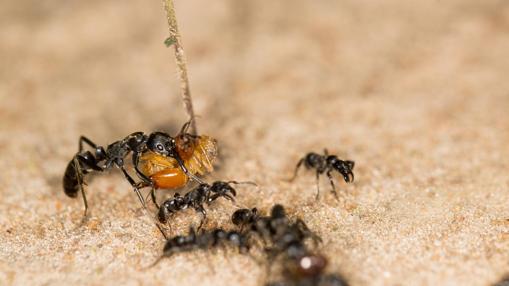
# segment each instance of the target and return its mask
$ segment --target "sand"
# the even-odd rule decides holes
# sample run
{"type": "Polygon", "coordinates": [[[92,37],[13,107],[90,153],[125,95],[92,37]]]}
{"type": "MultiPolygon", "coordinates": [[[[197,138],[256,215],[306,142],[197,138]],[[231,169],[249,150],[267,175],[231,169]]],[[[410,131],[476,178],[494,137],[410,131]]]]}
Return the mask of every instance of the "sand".
{"type": "MultiPolygon", "coordinates": [[[[411,1],[396,0],[379,3],[364,1],[213,1],[213,5],[200,1],[177,1],[178,17],[186,51],[199,131],[219,139],[220,151],[216,171],[205,179],[227,179],[256,181],[260,188],[240,187],[236,205],[223,201],[209,207],[209,227],[230,227],[229,216],[236,208],[257,206],[265,212],[276,202],[285,204],[292,216],[304,219],[324,240],[319,250],[329,256],[329,272],[340,273],[353,285],[490,285],[504,276],[509,269],[509,61],[509,2],[501,0],[411,1]],[[322,197],[316,202],[314,173],[302,171],[295,183],[287,182],[297,161],[307,152],[325,149],[345,159],[356,161],[354,184],[339,183],[339,202],[330,194],[327,179],[321,179],[322,197]]],[[[172,52],[162,44],[168,33],[161,4],[156,1],[21,1],[1,3],[0,15],[0,169],[0,285],[260,285],[268,280],[262,265],[233,251],[178,255],[150,269],[142,269],[158,258],[164,242],[150,220],[144,215],[133,191],[117,170],[91,178],[87,187],[91,218],[81,225],[82,200],[65,197],[61,184],[64,168],[77,150],[79,135],[85,135],[104,146],[133,132],[161,130],[175,133],[186,119],[180,99],[172,52]]],[[[189,210],[173,221],[173,233],[183,233],[200,218],[189,210]]],[[[161,190],[159,199],[173,194],[161,190]]]]}

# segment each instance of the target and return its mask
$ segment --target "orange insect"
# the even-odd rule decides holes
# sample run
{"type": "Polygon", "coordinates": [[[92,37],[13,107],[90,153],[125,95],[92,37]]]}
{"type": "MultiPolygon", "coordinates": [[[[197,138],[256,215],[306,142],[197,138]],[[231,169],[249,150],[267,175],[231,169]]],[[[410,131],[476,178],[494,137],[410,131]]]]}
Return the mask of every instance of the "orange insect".
{"type": "MultiPolygon", "coordinates": [[[[187,122],[182,128],[180,132],[175,138],[175,146],[179,156],[182,160],[184,165],[191,175],[203,175],[213,171],[213,163],[217,155],[217,140],[211,137],[204,135],[199,136],[186,133],[190,122],[187,122]]],[[[175,158],[163,156],[151,151],[146,151],[140,158],[138,167],[141,172],[150,179],[155,189],[163,188],[164,189],[173,189],[185,186],[189,180],[189,178],[182,169],[175,158]]]]}

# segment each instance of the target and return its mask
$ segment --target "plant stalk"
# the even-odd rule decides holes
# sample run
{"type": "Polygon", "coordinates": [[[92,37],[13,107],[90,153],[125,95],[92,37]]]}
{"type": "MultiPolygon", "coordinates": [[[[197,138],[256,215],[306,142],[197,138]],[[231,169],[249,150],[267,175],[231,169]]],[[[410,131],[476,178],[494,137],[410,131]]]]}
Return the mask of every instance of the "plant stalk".
{"type": "Polygon", "coordinates": [[[181,43],[181,38],[179,33],[173,0],[163,0],[163,4],[166,12],[170,36],[164,43],[168,46],[172,45],[174,47],[176,63],[180,81],[181,90],[181,94],[185,108],[191,122],[190,125],[190,133],[196,135],[197,133],[196,122],[193,107],[189,83],[185,58],[184,50],[181,43]]]}

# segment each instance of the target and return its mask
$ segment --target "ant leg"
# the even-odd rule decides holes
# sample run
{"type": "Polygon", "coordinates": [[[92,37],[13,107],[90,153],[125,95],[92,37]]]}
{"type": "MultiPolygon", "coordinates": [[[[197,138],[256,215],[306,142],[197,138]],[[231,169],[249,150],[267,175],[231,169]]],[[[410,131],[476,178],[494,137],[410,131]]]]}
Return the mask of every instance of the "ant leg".
{"type": "Polygon", "coordinates": [[[84,136],[80,136],[79,143],[79,151],[80,153],[83,149],[83,142],[87,144],[93,148],[96,149],[97,147],[97,145],[92,141],[86,137],[84,136]]]}
{"type": "Polygon", "coordinates": [[[316,172],[316,188],[317,186],[316,200],[320,199],[319,198],[319,192],[320,194],[319,185],[319,178],[320,172],[318,169],[316,172]]]}
{"type": "Polygon", "coordinates": [[[321,237],[309,229],[308,227],[303,220],[299,219],[297,219],[295,223],[300,231],[307,237],[310,237],[313,241],[315,245],[315,247],[317,247],[319,243],[323,242],[322,241],[321,237]]]}
{"type": "Polygon", "coordinates": [[[301,158],[303,159],[300,159],[296,166],[296,168],[295,168],[293,177],[290,180],[290,182],[295,181],[293,180],[297,177],[298,171],[300,168],[302,164],[303,162],[304,164],[305,158],[301,158]]]}
{"type": "Polygon", "coordinates": [[[200,184],[205,184],[205,182],[190,172],[189,171],[184,164],[184,163],[180,157],[178,156],[175,157],[175,158],[178,164],[181,169],[188,177],[197,182],[200,184]]]}
{"type": "Polygon", "coordinates": [[[134,152],[132,158],[132,162],[134,166],[135,171],[139,178],[143,181],[148,184],[152,184],[152,180],[144,174],[139,169],[139,155],[142,153],[140,152],[134,152]]]}
{"type": "Polygon", "coordinates": [[[123,166],[119,166],[122,171],[125,177],[134,189],[134,191],[138,197],[144,209],[146,209],[146,206],[145,201],[138,188],[136,182],[132,178],[127,172],[123,166]]]}
{"type": "Polygon", "coordinates": [[[136,186],[139,189],[146,187],[151,187],[151,191],[145,197],[145,201],[147,201],[149,196],[151,197],[151,201],[152,201],[158,210],[160,208],[160,206],[157,202],[156,193],[155,194],[156,189],[154,187],[152,183],[142,182],[144,181],[137,183],[136,186]]]}
{"type": "Polygon", "coordinates": [[[144,199],[142,195],[137,186],[139,186],[138,185],[127,172],[123,166],[119,166],[119,167],[122,171],[125,177],[129,182],[133,188],[137,196],[141,203],[145,214],[151,218],[154,222],[159,230],[165,238],[166,240],[167,238],[166,234],[163,230],[160,225],[156,222],[154,218],[148,214],[146,204],[144,199]]]}
{"type": "Polygon", "coordinates": [[[338,200],[339,200],[337,193],[335,189],[335,186],[332,175],[331,176],[331,172],[330,170],[326,172],[326,174],[329,179],[330,183],[332,187],[332,190],[331,191],[334,195],[337,201],[338,200]]]}
{"type": "Polygon", "coordinates": [[[198,211],[202,214],[202,218],[200,222],[200,224],[197,229],[197,231],[200,231],[202,226],[203,226],[203,225],[207,218],[206,212],[204,208],[201,205],[196,208],[196,211],[198,211]]]}
{"type": "Polygon", "coordinates": [[[76,175],[78,180],[78,184],[81,192],[85,208],[83,217],[85,218],[87,217],[88,205],[86,195],[83,186],[84,182],[83,181],[83,173],[81,169],[79,161],[77,156],[73,158],[74,163],[73,165],[75,169],[76,175]]]}
{"type": "Polygon", "coordinates": [[[324,155],[327,156],[329,155],[327,148],[324,148],[324,155]]]}
{"type": "Polygon", "coordinates": [[[170,257],[173,253],[172,251],[168,251],[166,252],[165,252],[160,256],[151,264],[143,268],[144,269],[149,269],[157,265],[162,260],[165,258],[170,257]]]}
{"type": "Polygon", "coordinates": [[[152,200],[158,210],[160,208],[159,203],[158,205],[156,196],[155,189],[153,186],[150,192],[150,195],[152,200]]]}

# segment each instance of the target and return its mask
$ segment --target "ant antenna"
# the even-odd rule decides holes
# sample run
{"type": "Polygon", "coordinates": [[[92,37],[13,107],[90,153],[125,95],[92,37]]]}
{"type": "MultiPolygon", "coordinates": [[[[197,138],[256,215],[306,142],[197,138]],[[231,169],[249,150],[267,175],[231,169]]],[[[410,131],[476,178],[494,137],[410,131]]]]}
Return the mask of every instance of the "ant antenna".
{"type": "Polygon", "coordinates": [[[238,181],[230,180],[232,181],[227,181],[228,184],[246,184],[255,186],[259,187],[258,186],[255,182],[249,181],[238,181]]]}
{"type": "Polygon", "coordinates": [[[153,263],[141,269],[146,270],[147,270],[157,265],[160,261],[166,257],[168,256],[164,254],[162,255],[156,259],[153,263]]]}
{"type": "Polygon", "coordinates": [[[182,127],[179,133],[179,135],[182,134],[188,133],[187,132],[192,122],[195,122],[194,118],[192,118],[188,120],[182,127]]]}

